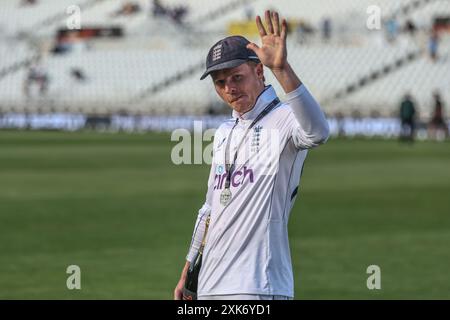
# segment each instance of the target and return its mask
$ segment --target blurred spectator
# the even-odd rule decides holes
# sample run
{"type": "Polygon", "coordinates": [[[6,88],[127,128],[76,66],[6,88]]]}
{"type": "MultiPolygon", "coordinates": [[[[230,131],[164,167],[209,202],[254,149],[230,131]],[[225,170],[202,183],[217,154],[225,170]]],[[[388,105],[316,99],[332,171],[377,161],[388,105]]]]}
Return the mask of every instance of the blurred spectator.
{"type": "Polygon", "coordinates": [[[58,41],[55,45],[51,50],[52,53],[55,54],[63,54],[69,52],[71,47],[69,43],[61,42],[58,41]]]}
{"type": "Polygon", "coordinates": [[[296,34],[297,42],[300,44],[305,44],[308,40],[309,36],[313,34],[314,32],[313,28],[310,25],[303,21],[300,21],[297,25],[296,30],[296,34]]]}
{"type": "Polygon", "coordinates": [[[134,14],[139,12],[141,9],[140,5],[138,3],[130,2],[125,2],[120,9],[112,14],[112,16],[118,16],[125,15],[125,16],[134,14]]]}
{"type": "Polygon", "coordinates": [[[410,94],[406,94],[400,106],[400,118],[401,122],[400,141],[406,141],[413,142],[414,138],[415,130],[415,123],[416,111],[414,103],[410,94]]]}
{"type": "Polygon", "coordinates": [[[250,3],[246,3],[244,9],[244,13],[247,21],[253,21],[253,20],[255,16],[253,8],[251,4],[250,3]]]}
{"type": "Polygon", "coordinates": [[[436,62],[438,59],[438,54],[439,38],[437,30],[433,29],[430,36],[428,44],[428,47],[429,55],[433,62],[436,62]]]}
{"type": "Polygon", "coordinates": [[[36,62],[28,70],[27,75],[25,79],[24,86],[24,93],[28,99],[31,95],[31,91],[34,85],[38,88],[40,96],[47,93],[49,82],[49,78],[47,73],[43,66],[36,62]]]}
{"type": "Polygon", "coordinates": [[[394,42],[396,39],[398,35],[399,29],[398,23],[395,17],[391,17],[385,22],[386,34],[388,42],[394,42]]]}
{"type": "Polygon", "coordinates": [[[448,136],[448,128],[447,124],[445,120],[443,103],[439,92],[435,91],[433,94],[434,105],[434,109],[433,114],[431,120],[429,124],[429,136],[437,140],[442,140],[448,136]]]}
{"type": "Polygon", "coordinates": [[[50,51],[54,54],[63,54],[76,51],[81,52],[88,49],[88,45],[84,39],[80,35],[80,30],[72,30],[57,39],[57,43],[55,45],[50,51]]]}
{"type": "Polygon", "coordinates": [[[180,5],[173,8],[170,8],[165,6],[158,0],[154,0],[153,3],[153,15],[154,17],[161,16],[165,16],[169,18],[174,22],[177,24],[182,24],[184,21],[184,19],[188,12],[188,7],[184,5],[180,5]]]}
{"type": "Polygon", "coordinates": [[[338,136],[340,137],[344,137],[345,135],[345,118],[342,112],[337,112],[335,116],[337,122],[338,136]]]}
{"type": "Polygon", "coordinates": [[[77,67],[73,67],[70,72],[71,76],[75,81],[80,82],[85,82],[86,80],[86,76],[84,72],[81,68],[77,67]]]}
{"type": "Polygon", "coordinates": [[[167,9],[161,4],[160,0],[153,0],[152,12],[154,17],[161,16],[163,16],[167,14],[167,9]]]}
{"type": "Polygon", "coordinates": [[[20,4],[23,6],[26,6],[33,5],[37,4],[37,0],[22,0],[20,4]]]}
{"type": "Polygon", "coordinates": [[[414,37],[417,30],[417,28],[413,21],[410,19],[408,19],[405,24],[404,29],[405,32],[414,37]]]}
{"type": "Polygon", "coordinates": [[[302,22],[301,22],[297,24],[296,31],[296,35],[297,41],[299,44],[303,44],[306,43],[306,32],[304,28],[304,26],[302,22]]]}
{"type": "Polygon", "coordinates": [[[331,18],[327,17],[323,19],[322,24],[322,35],[324,40],[326,41],[330,40],[332,32],[331,18]]]}
{"type": "Polygon", "coordinates": [[[174,22],[178,24],[182,24],[185,17],[188,11],[188,8],[185,6],[181,6],[181,5],[177,7],[176,7],[169,11],[170,12],[170,16],[174,22]]]}

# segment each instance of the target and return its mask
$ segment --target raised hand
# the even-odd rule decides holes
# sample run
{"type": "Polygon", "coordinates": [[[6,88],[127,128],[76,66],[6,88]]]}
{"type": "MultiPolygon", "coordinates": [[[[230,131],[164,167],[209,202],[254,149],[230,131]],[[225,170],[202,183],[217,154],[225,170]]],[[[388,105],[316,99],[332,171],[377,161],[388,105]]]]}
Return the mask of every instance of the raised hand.
{"type": "Polygon", "coordinates": [[[279,16],[277,12],[270,12],[268,9],[265,13],[265,21],[268,28],[267,32],[262,23],[260,16],[256,16],[256,22],[259,33],[261,37],[261,47],[253,43],[248,44],[247,47],[255,52],[260,59],[261,63],[273,71],[282,70],[286,67],[287,61],[286,39],[287,31],[287,23],[285,19],[282,20],[281,29],[280,26],[279,16]]]}

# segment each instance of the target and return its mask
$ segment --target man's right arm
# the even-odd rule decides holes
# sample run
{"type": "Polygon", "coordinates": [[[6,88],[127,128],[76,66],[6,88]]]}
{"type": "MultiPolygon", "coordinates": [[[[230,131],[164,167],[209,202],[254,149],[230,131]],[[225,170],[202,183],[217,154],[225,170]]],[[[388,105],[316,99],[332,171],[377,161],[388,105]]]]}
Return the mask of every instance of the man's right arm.
{"type": "Polygon", "coordinates": [[[195,225],[190,247],[189,251],[186,257],[187,262],[192,262],[200,248],[206,226],[206,219],[211,211],[210,203],[206,202],[199,211],[195,225]]]}
{"type": "Polygon", "coordinates": [[[214,136],[212,160],[207,184],[207,191],[205,199],[205,202],[198,212],[197,220],[196,221],[191,243],[189,251],[186,257],[186,261],[190,262],[194,259],[200,247],[203,237],[205,230],[205,225],[206,219],[211,212],[213,197],[215,179],[216,169],[216,156],[215,151],[218,147],[218,143],[221,139],[222,134],[221,125],[216,131],[214,136]]]}
{"type": "Polygon", "coordinates": [[[206,196],[206,200],[202,207],[199,211],[195,225],[190,247],[188,253],[186,257],[186,262],[181,274],[179,281],[174,291],[174,300],[182,300],[182,292],[186,278],[187,273],[190,264],[195,257],[200,247],[203,236],[205,231],[206,223],[205,225],[206,219],[211,212],[212,198],[214,185],[215,175],[215,162],[213,157],[208,180],[208,187],[206,196]]]}
{"type": "Polygon", "coordinates": [[[211,210],[209,205],[206,201],[205,203],[199,211],[193,234],[189,251],[186,257],[186,262],[181,274],[179,281],[174,291],[174,300],[182,300],[182,292],[186,278],[187,272],[190,264],[195,257],[200,247],[203,237],[205,230],[206,224],[205,224],[207,216],[209,215],[211,210]]]}
{"type": "Polygon", "coordinates": [[[189,260],[188,262],[187,260],[183,269],[178,283],[174,291],[174,300],[182,300],[183,296],[183,292],[184,284],[186,280],[187,271],[188,271],[190,264],[189,260]]]}

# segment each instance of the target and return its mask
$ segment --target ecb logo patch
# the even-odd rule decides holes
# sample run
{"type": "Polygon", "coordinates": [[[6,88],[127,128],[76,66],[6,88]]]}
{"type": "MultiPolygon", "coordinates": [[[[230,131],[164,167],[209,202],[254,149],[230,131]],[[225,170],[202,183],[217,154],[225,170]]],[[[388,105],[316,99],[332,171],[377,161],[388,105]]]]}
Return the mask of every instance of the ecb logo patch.
{"type": "Polygon", "coordinates": [[[217,46],[213,48],[212,59],[213,62],[220,59],[221,58],[222,44],[221,44],[217,45],[217,46]]]}
{"type": "Polygon", "coordinates": [[[216,168],[216,174],[217,174],[221,175],[224,171],[224,167],[222,165],[218,165],[216,168]]]}
{"type": "Polygon", "coordinates": [[[251,152],[256,153],[258,153],[260,149],[260,140],[261,136],[262,126],[257,126],[253,128],[253,132],[251,146],[251,152]]]}

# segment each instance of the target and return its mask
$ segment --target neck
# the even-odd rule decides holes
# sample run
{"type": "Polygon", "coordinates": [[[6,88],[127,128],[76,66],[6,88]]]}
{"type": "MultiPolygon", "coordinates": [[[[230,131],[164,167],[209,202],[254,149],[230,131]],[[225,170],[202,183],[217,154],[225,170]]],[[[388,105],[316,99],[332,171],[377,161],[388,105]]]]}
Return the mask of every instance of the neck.
{"type": "Polygon", "coordinates": [[[241,116],[246,113],[250,111],[254,108],[255,104],[254,102],[253,104],[248,107],[242,111],[238,112],[239,116],[241,116]]]}

